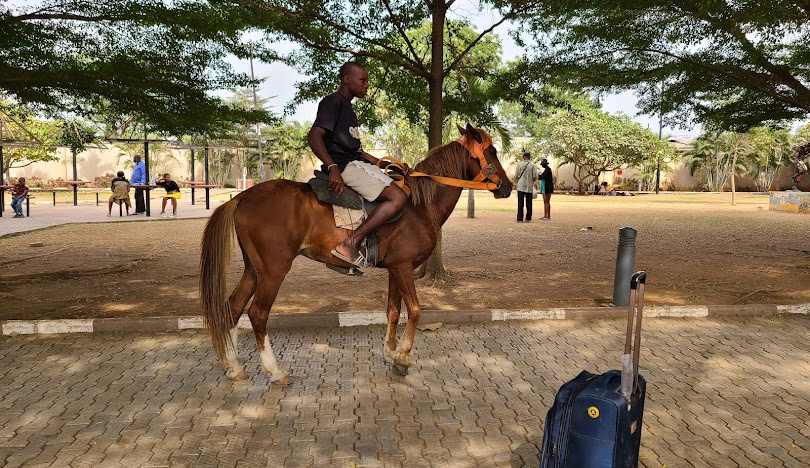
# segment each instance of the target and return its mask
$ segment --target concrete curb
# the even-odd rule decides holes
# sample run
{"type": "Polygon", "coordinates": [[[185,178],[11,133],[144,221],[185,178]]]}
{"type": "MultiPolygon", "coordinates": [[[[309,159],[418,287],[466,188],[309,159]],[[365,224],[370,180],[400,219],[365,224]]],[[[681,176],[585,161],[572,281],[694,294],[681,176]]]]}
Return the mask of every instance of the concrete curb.
{"type": "MultiPolygon", "coordinates": [[[[204,328],[201,317],[190,316],[184,317],[101,318],[93,319],[28,320],[12,320],[0,322],[0,334],[7,336],[38,334],[111,332],[172,332],[182,330],[204,328]]],[[[451,324],[506,321],[511,320],[558,320],[625,319],[627,308],[587,307],[574,308],[465,310],[424,310],[420,319],[421,323],[440,322],[451,324]]],[[[754,316],[788,314],[810,314],[810,304],[783,305],[765,304],[750,304],[752,305],[654,306],[645,308],[644,317],[663,317],[696,318],[731,316],[754,316]]],[[[314,327],[344,327],[386,324],[385,311],[359,311],[355,312],[322,312],[287,314],[270,314],[268,324],[270,328],[314,327]]],[[[250,322],[244,314],[239,321],[239,327],[250,329],[250,322]]],[[[404,311],[401,321],[407,321],[404,311]]]]}

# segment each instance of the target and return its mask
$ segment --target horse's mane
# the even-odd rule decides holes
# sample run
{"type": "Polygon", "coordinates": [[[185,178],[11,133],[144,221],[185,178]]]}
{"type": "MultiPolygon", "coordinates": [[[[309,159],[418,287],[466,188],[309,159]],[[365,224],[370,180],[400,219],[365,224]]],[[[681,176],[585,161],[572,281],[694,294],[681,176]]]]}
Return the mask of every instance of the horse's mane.
{"type": "MultiPolygon", "coordinates": [[[[454,178],[463,178],[470,158],[468,150],[457,141],[433,148],[428,152],[423,160],[416,164],[414,170],[428,174],[454,178]]],[[[439,184],[428,177],[406,177],[406,184],[410,191],[413,204],[428,203],[432,202],[439,184]]],[[[478,129],[484,139],[484,143],[493,144],[490,135],[483,130],[478,129]]]]}
{"type": "MultiPolygon", "coordinates": [[[[424,159],[415,165],[414,170],[428,174],[456,178],[462,178],[465,171],[468,157],[467,150],[464,146],[457,142],[452,142],[448,144],[436,147],[429,151],[424,159]]],[[[410,191],[413,204],[431,203],[435,195],[438,183],[427,177],[406,177],[406,184],[410,191]]]]}

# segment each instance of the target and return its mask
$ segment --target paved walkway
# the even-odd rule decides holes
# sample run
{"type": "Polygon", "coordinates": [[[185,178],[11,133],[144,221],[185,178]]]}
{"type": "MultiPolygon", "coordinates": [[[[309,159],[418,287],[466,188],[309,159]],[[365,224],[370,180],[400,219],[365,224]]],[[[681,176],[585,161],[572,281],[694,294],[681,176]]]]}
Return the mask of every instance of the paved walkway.
{"type": "MultiPolygon", "coordinates": [[[[381,361],[382,326],[323,329],[285,329],[270,337],[284,367],[292,371],[293,385],[282,389],[269,385],[267,376],[258,374],[258,359],[252,338],[244,332],[239,344],[251,379],[234,384],[226,379],[204,332],[84,334],[0,337],[0,457],[0,466],[247,466],[415,466],[452,467],[536,466],[544,417],[558,387],[582,368],[601,372],[616,367],[623,334],[621,320],[590,321],[538,321],[456,325],[418,334],[411,373],[405,378],[394,375],[381,361]]],[[[642,372],[649,380],[640,465],[648,467],[733,467],[737,466],[802,467],[810,466],[810,355],[807,340],[810,316],[645,320],[642,372]]]]}
{"type": "MultiPolygon", "coordinates": [[[[61,203],[54,206],[49,202],[32,203],[30,209],[30,217],[20,218],[13,218],[13,212],[6,202],[6,209],[0,219],[0,237],[9,234],[28,231],[63,224],[91,222],[126,222],[163,219],[159,216],[162,197],[153,196],[151,202],[151,218],[144,215],[119,217],[118,206],[113,206],[113,217],[107,217],[108,206],[103,196],[101,202],[97,207],[94,202],[82,202],[77,206],[61,203]]],[[[210,203],[210,210],[206,210],[205,206],[204,191],[198,190],[195,205],[190,204],[190,193],[185,191],[178,207],[178,218],[195,218],[208,217],[223,201],[227,201],[227,194],[222,201],[222,195],[210,203]]],[[[240,193],[236,190],[218,189],[217,194],[240,193]]],[[[4,201],[8,202],[10,198],[6,196],[4,201]]],[[[171,210],[169,204],[166,210],[171,210]]],[[[130,211],[134,212],[134,205],[130,211]]]]}

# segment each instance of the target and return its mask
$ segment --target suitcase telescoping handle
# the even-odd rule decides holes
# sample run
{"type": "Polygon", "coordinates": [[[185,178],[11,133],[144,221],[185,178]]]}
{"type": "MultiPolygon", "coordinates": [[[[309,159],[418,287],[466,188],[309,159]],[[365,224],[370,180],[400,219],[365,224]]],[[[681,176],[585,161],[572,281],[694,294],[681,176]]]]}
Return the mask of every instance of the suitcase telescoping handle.
{"type": "Polygon", "coordinates": [[[647,271],[638,271],[631,276],[631,294],[628,312],[628,318],[624,354],[629,355],[632,350],[633,356],[632,362],[633,366],[633,388],[637,387],[638,381],[639,357],[641,325],[643,313],[644,291],[646,280],[647,271]],[[633,333],[635,327],[635,337],[633,333]]]}

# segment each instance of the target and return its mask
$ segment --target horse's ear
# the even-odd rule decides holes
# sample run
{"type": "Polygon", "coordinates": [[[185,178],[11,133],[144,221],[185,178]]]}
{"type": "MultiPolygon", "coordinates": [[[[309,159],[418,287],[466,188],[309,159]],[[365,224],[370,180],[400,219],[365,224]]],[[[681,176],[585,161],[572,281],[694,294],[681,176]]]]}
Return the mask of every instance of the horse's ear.
{"type": "Polygon", "coordinates": [[[479,143],[483,143],[483,137],[478,130],[474,127],[468,122],[466,127],[466,131],[465,133],[468,137],[472,137],[474,139],[479,143]]]}
{"type": "Polygon", "coordinates": [[[462,136],[465,136],[466,134],[466,130],[461,126],[457,123],[456,124],[457,128],[462,136]]]}

